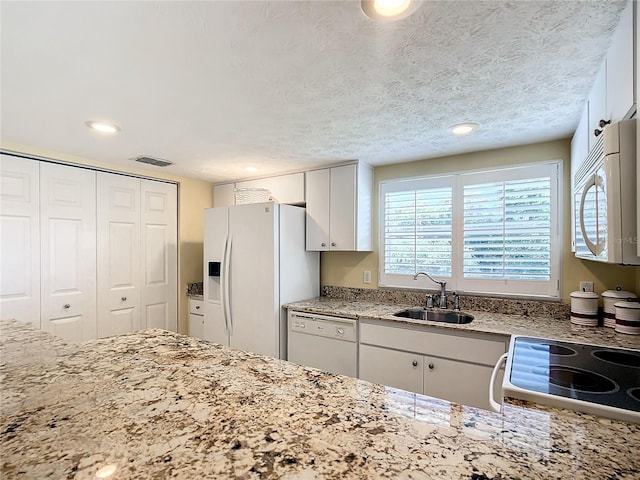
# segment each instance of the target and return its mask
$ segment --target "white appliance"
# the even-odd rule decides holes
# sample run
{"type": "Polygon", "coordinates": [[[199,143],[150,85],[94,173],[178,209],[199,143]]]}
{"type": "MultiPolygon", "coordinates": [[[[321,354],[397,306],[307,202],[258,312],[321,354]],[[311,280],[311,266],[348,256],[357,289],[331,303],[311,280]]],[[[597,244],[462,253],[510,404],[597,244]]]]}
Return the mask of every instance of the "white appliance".
{"type": "Polygon", "coordinates": [[[290,311],[288,321],[289,327],[288,350],[288,360],[295,363],[316,368],[338,374],[346,375],[357,378],[357,323],[355,319],[340,318],[323,315],[290,311]]]}
{"type": "Polygon", "coordinates": [[[492,409],[500,412],[502,405],[493,398],[493,388],[497,370],[506,359],[506,366],[501,395],[556,407],[569,409],[640,424],[640,350],[601,346],[565,341],[514,335],[511,339],[509,351],[499,359],[490,382],[489,397],[492,409]]]}
{"type": "Polygon", "coordinates": [[[282,305],[287,303],[319,296],[319,253],[305,251],[305,212],[303,208],[269,202],[206,209],[204,215],[204,309],[205,313],[204,332],[205,339],[243,350],[286,359],[286,312],[282,305]]]}
{"type": "Polygon", "coordinates": [[[576,257],[600,262],[631,265],[640,265],[637,247],[636,212],[636,135],[635,118],[607,125],[585,162],[575,175],[574,182],[574,240],[573,245],[576,257]]]}

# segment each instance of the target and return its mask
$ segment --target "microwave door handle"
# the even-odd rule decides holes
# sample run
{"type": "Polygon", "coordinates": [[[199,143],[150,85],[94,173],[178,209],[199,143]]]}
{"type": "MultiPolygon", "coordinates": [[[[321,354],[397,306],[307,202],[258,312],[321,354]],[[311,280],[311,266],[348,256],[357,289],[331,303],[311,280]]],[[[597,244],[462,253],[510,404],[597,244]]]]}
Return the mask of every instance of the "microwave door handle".
{"type": "MultiPolygon", "coordinates": [[[[580,203],[579,214],[581,232],[586,245],[593,255],[598,256],[603,252],[603,245],[598,242],[594,243],[588,238],[584,221],[584,206],[587,193],[591,187],[597,187],[601,182],[597,180],[599,178],[597,174],[592,174],[585,184],[583,189],[580,203]]],[[[596,211],[598,207],[597,198],[596,200],[596,211]]]]}

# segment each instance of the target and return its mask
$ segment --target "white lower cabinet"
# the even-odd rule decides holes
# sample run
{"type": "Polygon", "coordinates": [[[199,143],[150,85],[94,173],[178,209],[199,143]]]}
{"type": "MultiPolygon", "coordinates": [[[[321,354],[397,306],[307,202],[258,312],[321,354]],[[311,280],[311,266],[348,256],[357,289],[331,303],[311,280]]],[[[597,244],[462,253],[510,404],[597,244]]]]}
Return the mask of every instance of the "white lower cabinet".
{"type": "Polygon", "coordinates": [[[197,338],[204,339],[204,301],[191,298],[188,299],[189,306],[189,316],[188,335],[197,338]]]}
{"type": "Polygon", "coordinates": [[[360,379],[418,393],[423,393],[423,356],[418,354],[369,345],[361,344],[359,353],[360,379]]]}
{"type": "MultiPolygon", "coordinates": [[[[359,375],[361,379],[442,399],[465,405],[489,409],[489,385],[492,369],[498,359],[508,349],[508,338],[504,336],[458,331],[444,333],[439,329],[407,325],[390,325],[374,320],[361,320],[360,326],[359,375]]],[[[495,398],[500,398],[499,394],[502,377],[502,371],[495,384],[495,398]]]]}

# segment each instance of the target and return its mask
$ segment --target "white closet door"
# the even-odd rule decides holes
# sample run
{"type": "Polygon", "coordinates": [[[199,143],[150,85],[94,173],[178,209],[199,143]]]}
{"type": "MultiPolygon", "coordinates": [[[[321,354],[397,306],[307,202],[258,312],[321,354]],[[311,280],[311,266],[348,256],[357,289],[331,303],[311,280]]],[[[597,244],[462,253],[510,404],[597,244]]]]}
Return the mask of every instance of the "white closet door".
{"type": "Polygon", "coordinates": [[[29,323],[40,329],[40,290],[39,185],[39,162],[1,154],[0,162],[0,319],[12,319],[29,323]]]}
{"type": "Polygon", "coordinates": [[[41,328],[72,341],[93,339],[97,337],[96,324],[96,203],[95,171],[42,162],[40,167],[41,235],[41,328]]]}
{"type": "Polygon", "coordinates": [[[155,181],[141,180],[142,223],[141,266],[142,274],[141,307],[141,328],[159,328],[177,331],[177,185],[155,181]]]}
{"type": "Polygon", "coordinates": [[[127,333],[140,329],[140,179],[121,175],[99,172],[97,178],[97,336],[102,337],[127,333]]]}

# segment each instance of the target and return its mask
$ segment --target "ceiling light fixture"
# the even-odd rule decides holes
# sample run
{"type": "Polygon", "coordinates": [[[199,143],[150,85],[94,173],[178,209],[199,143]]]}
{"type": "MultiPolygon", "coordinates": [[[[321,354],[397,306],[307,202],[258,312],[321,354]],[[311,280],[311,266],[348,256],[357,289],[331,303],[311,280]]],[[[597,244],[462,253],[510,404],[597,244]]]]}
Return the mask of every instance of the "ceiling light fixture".
{"type": "Polygon", "coordinates": [[[478,129],[480,124],[476,123],[469,122],[467,123],[462,123],[454,125],[450,128],[450,132],[458,136],[463,136],[468,134],[478,129]]]}
{"type": "Polygon", "coordinates": [[[254,173],[258,171],[258,168],[253,166],[248,166],[244,168],[245,171],[249,173],[254,173]]]}
{"type": "Polygon", "coordinates": [[[88,121],[84,124],[90,128],[101,133],[109,134],[113,134],[118,132],[121,130],[120,127],[112,123],[103,121],[88,121]]]}
{"type": "Polygon", "coordinates": [[[370,18],[379,22],[386,22],[395,21],[407,17],[417,10],[421,3],[413,0],[361,0],[361,7],[363,12],[370,18]]]}

